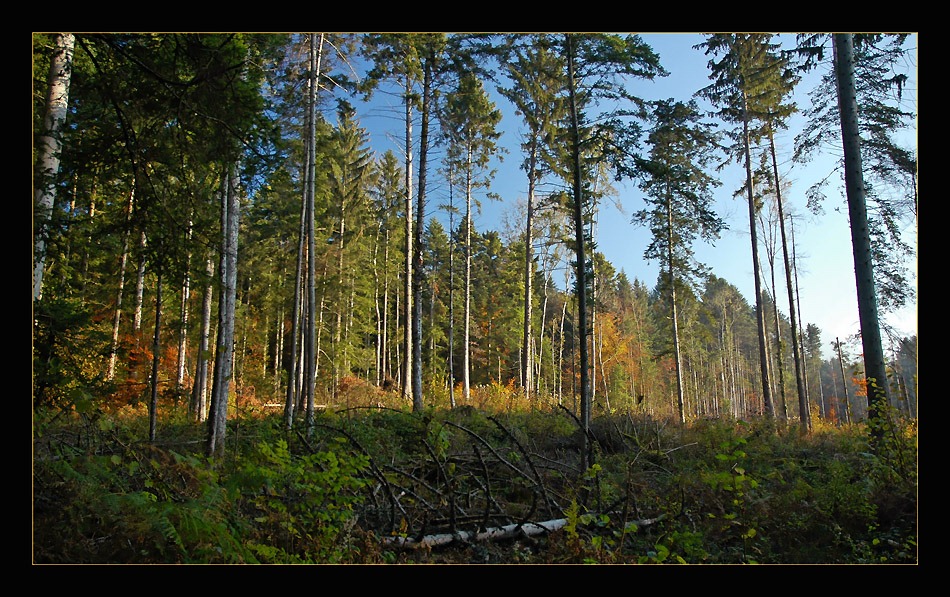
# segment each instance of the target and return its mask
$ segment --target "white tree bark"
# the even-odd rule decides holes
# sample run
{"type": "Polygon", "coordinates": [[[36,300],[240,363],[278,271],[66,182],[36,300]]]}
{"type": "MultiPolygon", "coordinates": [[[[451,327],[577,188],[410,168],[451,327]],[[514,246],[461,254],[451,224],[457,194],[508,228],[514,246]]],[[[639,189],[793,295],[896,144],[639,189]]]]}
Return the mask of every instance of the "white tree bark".
{"type": "Polygon", "coordinates": [[[59,171],[61,150],[60,133],[66,119],[75,38],[73,34],[64,33],[56,35],[56,48],[51,61],[49,76],[44,132],[38,141],[39,154],[37,176],[34,199],[34,215],[38,217],[41,224],[36,234],[35,243],[33,285],[33,300],[38,300],[41,296],[46,257],[46,229],[55,198],[55,178],[59,171]]]}
{"type": "MultiPolygon", "coordinates": [[[[521,524],[515,523],[498,527],[492,527],[480,532],[459,531],[455,533],[448,533],[428,535],[418,539],[398,536],[384,538],[384,543],[402,548],[416,548],[442,546],[456,541],[469,542],[479,542],[495,540],[511,539],[520,536],[535,536],[560,530],[568,524],[568,518],[562,518],[542,522],[521,524]]],[[[655,518],[632,521],[626,524],[634,524],[638,526],[649,526],[663,520],[666,516],[662,514],[655,518]]]]}
{"type": "Polygon", "coordinates": [[[208,450],[209,455],[215,456],[224,454],[228,400],[233,368],[236,287],[237,283],[238,240],[240,212],[240,201],[238,195],[237,168],[233,167],[225,181],[222,202],[222,248],[220,272],[222,288],[219,304],[219,328],[212,390],[208,450]]]}

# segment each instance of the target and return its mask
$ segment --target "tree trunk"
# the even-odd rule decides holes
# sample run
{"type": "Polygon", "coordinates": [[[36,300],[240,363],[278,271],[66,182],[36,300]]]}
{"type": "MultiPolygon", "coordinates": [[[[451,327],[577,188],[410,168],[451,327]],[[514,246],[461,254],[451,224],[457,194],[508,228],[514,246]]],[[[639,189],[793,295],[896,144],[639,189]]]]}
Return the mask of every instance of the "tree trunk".
{"type": "Polygon", "coordinates": [[[237,170],[234,166],[225,178],[222,196],[222,244],[220,274],[222,290],[219,302],[219,324],[211,402],[207,451],[209,457],[223,457],[225,445],[227,411],[233,364],[235,314],[240,208],[237,185],[237,170]]]}
{"type": "Polygon", "coordinates": [[[468,165],[466,169],[466,204],[465,227],[465,280],[463,317],[464,321],[463,330],[463,362],[462,366],[463,388],[463,400],[464,404],[470,404],[470,342],[471,294],[471,270],[472,248],[471,244],[472,222],[471,205],[472,201],[471,174],[471,151],[469,151],[468,165]]]}
{"type": "Polygon", "coordinates": [[[756,310],[763,403],[766,415],[770,417],[774,417],[774,406],[771,391],[771,383],[767,350],[766,345],[766,328],[761,283],[756,226],[756,211],[752,175],[748,110],[744,108],[743,125],[743,135],[746,157],[746,182],[748,197],[750,227],[755,293],[756,310]]]}
{"type": "Polygon", "coordinates": [[[533,357],[532,314],[533,254],[533,229],[533,199],[535,183],[536,157],[536,145],[532,143],[532,150],[529,158],[528,177],[528,187],[526,213],[524,277],[524,310],[521,375],[521,381],[525,399],[530,402],[532,387],[533,357]]]}
{"type": "Polygon", "coordinates": [[[423,65],[424,73],[422,98],[419,161],[419,182],[417,202],[412,285],[413,292],[412,329],[413,338],[412,347],[412,390],[413,412],[420,413],[424,410],[422,372],[422,322],[423,242],[425,211],[428,140],[432,79],[432,56],[427,56],[423,65]]]}
{"type": "MultiPolygon", "coordinates": [[[[190,248],[187,257],[181,296],[179,338],[177,358],[177,367],[175,387],[178,395],[183,391],[186,366],[187,342],[189,311],[190,287],[190,269],[191,255],[190,248]]],[[[192,222],[189,221],[188,226],[187,239],[190,245],[192,234],[192,222]]]]}
{"type": "MultiPolygon", "coordinates": [[[[288,374],[284,410],[284,424],[286,429],[292,429],[296,405],[299,401],[297,380],[298,374],[298,354],[302,316],[302,291],[304,283],[304,266],[306,251],[306,237],[309,229],[306,224],[306,219],[309,212],[307,204],[307,195],[306,190],[301,202],[300,221],[298,232],[298,243],[294,290],[291,317],[291,327],[289,333],[291,342],[288,363],[288,374]]],[[[311,160],[307,156],[305,170],[309,171],[311,160]]],[[[306,181],[310,173],[305,173],[306,181]]]]}
{"type": "Polygon", "coordinates": [[[793,351],[802,434],[807,434],[811,428],[810,414],[805,383],[804,365],[797,321],[795,296],[792,275],[792,265],[789,257],[788,244],[786,237],[784,210],[775,149],[774,134],[770,126],[769,135],[773,172],[776,183],[776,196],[783,254],[783,260],[785,268],[793,351]]]}
{"type": "Polygon", "coordinates": [[[37,185],[34,192],[34,210],[39,226],[35,233],[33,287],[33,301],[39,300],[41,296],[46,257],[46,240],[49,233],[48,226],[55,198],[55,180],[59,172],[61,152],[61,130],[66,120],[75,38],[73,34],[65,33],[55,35],[56,48],[52,57],[50,66],[43,134],[38,140],[38,165],[36,173],[37,185]]]}
{"type": "MultiPolygon", "coordinates": [[[[112,334],[110,348],[110,357],[106,377],[108,381],[114,380],[118,348],[118,343],[122,311],[122,304],[124,291],[125,273],[128,261],[129,247],[129,233],[128,231],[123,234],[123,244],[122,253],[120,257],[119,272],[119,279],[113,323],[112,334]]],[[[134,186],[130,196],[126,213],[126,222],[128,223],[130,219],[134,198],[134,186]]]]}
{"type": "Polygon", "coordinates": [[[883,438],[882,422],[888,402],[886,370],[879,322],[863,173],[853,59],[853,34],[834,34],[834,42],[837,86],[844,156],[846,195],[847,193],[855,272],[858,307],[867,385],[868,415],[873,440],[877,443],[883,438]]]}
{"type": "Polygon", "coordinates": [[[315,161],[316,157],[316,101],[321,63],[324,34],[320,35],[318,48],[315,34],[310,34],[310,56],[308,108],[308,122],[309,126],[308,141],[310,148],[308,163],[309,177],[307,183],[307,216],[306,220],[307,232],[307,310],[305,333],[303,377],[302,393],[306,404],[306,426],[308,434],[312,432],[314,399],[316,378],[316,362],[319,357],[318,349],[315,345],[316,277],[315,205],[316,165],[315,161]]]}
{"type": "Polygon", "coordinates": [[[455,382],[454,359],[454,324],[455,320],[454,303],[454,265],[455,243],[453,189],[454,188],[451,170],[449,176],[449,312],[448,335],[448,372],[450,408],[455,408],[456,404],[454,389],[455,382]]]}
{"type": "Polygon", "coordinates": [[[206,264],[206,282],[203,299],[201,325],[195,377],[193,387],[191,401],[191,410],[195,421],[204,422],[207,417],[208,360],[213,290],[212,281],[214,274],[214,264],[212,259],[208,258],[206,264]]]}
{"type": "Polygon", "coordinates": [[[136,286],[136,299],[133,317],[133,330],[138,333],[141,329],[142,317],[142,311],[144,299],[144,293],[145,265],[144,252],[147,242],[146,232],[142,231],[140,237],[139,244],[140,250],[136,286]]]}
{"type": "Polygon", "coordinates": [[[157,273],[155,307],[155,326],[153,338],[151,385],[150,389],[151,393],[148,411],[149,415],[149,442],[154,442],[156,438],[157,428],[158,391],[161,348],[160,339],[162,300],[162,272],[159,266],[157,273]]]}
{"type": "Polygon", "coordinates": [[[685,406],[682,372],[682,360],[679,336],[673,261],[673,231],[672,208],[672,198],[668,188],[667,201],[667,255],[670,290],[670,306],[672,330],[674,347],[677,390],[677,408],[681,425],[686,423],[685,406]]]}
{"type": "Polygon", "coordinates": [[[582,467],[585,471],[591,464],[590,446],[588,435],[590,420],[590,397],[589,362],[587,346],[588,327],[587,312],[587,292],[586,259],[583,211],[583,199],[579,127],[574,72],[574,51],[571,34],[565,34],[568,71],[568,85],[570,112],[571,156],[573,171],[573,220],[575,236],[575,273],[577,285],[578,311],[578,333],[580,381],[580,418],[582,426],[582,467]]]}
{"type": "MultiPolygon", "coordinates": [[[[765,242],[770,271],[770,278],[772,291],[773,321],[775,333],[775,344],[776,362],[778,373],[778,382],[779,398],[781,402],[780,419],[786,422],[788,415],[785,387],[785,373],[784,354],[777,298],[777,288],[775,276],[775,243],[774,234],[765,242]]],[[[763,219],[763,229],[765,229],[765,223],[763,219]]]]}
{"type": "Polygon", "coordinates": [[[405,212],[405,241],[406,245],[404,275],[404,293],[403,316],[404,336],[402,362],[402,393],[405,400],[413,398],[412,377],[412,356],[413,336],[412,319],[413,281],[413,229],[412,140],[412,88],[410,79],[407,75],[405,94],[405,119],[406,189],[405,212]]]}

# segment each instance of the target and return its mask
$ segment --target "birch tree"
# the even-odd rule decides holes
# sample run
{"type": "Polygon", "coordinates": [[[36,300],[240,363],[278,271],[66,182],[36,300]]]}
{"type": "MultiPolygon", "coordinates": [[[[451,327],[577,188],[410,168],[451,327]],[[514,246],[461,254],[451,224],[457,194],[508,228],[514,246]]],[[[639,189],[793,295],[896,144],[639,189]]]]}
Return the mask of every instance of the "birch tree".
{"type": "Polygon", "coordinates": [[[59,33],[54,36],[54,48],[49,70],[48,89],[42,132],[35,146],[37,153],[37,166],[34,175],[34,244],[33,301],[39,300],[41,296],[46,258],[46,248],[49,223],[56,193],[56,178],[59,172],[62,148],[61,137],[67,114],[75,38],[72,33],[59,33]]]}

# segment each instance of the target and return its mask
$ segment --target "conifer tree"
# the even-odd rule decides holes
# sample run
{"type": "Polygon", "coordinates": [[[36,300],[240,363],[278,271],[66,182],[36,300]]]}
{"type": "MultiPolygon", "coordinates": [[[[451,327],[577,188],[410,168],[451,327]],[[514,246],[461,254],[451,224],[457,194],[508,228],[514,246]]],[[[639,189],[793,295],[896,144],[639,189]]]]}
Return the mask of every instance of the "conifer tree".
{"type": "Polygon", "coordinates": [[[500,135],[496,128],[501,118],[501,113],[489,99],[482,83],[474,74],[463,74],[459,80],[457,89],[446,98],[441,120],[444,134],[448,142],[447,157],[453,170],[458,172],[463,181],[466,205],[464,217],[464,237],[465,261],[462,355],[463,359],[462,367],[463,401],[470,404],[471,337],[472,231],[473,208],[478,205],[474,195],[475,191],[490,184],[492,172],[487,168],[496,151],[496,142],[500,135]]]}
{"type": "Polygon", "coordinates": [[[752,154],[753,145],[763,134],[762,121],[769,108],[776,105],[775,96],[784,94],[783,90],[774,86],[774,70],[778,64],[774,57],[777,46],[771,42],[772,34],[716,34],[707,36],[706,41],[698,45],[711,58],[708,63],[712,84],[699,91],[700,95],[710,100],[717,108],[717,115],[726,122],[738,125],[730,134],[733,142],[729,158],[745,165],[746,179],[743,190],[747,195],[756,301],[762,393],[765,411],[768,416],[775,416],[775,407],[771,387],[771,375],[767,350],[764,301],[760,270],[759,245],[757,234],[756,214],[759,206],[754,193],[752,154]]]}
{"type": "Polygon", "coordinates": [[[657,102],[653,114],[655,125],[648,138],[651,148],[649,157],[643,160],[641,168],[645,176],[641,186],[646,194],[646,203],[652,207],[634,213],[634,221],[649,226],[653,237],[644,254],[645,258],[658,260],[664,264],[670,290],[669,303],[677,381],[678,414],[681,423],[686,423],[682,374],[682,361],[678,326],[676,288],[679,283],[694,284],[705,275],[706,267],[696,261],[691,245],[697,237],[709,241],[717,239],[725,224],[712,210],[711,190],[721,184],[704,171],[714,157],[717,146],[712,126],[703,122],[695,102],[685,103],[670,100],[657,102]]]}
{"type": "Polygon", "coordinates": [[[587,434],[590,422],[591,394],[587,340],[589,333],[588,317],[589,273],[588,246],[592,241],[588,236],[587,217],[590,206],[590,166],[581,162],[581,156],[586,152],[581,143],[588,138],[584,130],[587,126],[586,113],[594,99],[610,99],[630,103],[601,119],[598,133],[591,138],[613,140],[617,162],[625,162],[634,151],[632,147],[639,135],[639,123],[625,120],[625,116],[638,115],[643,101],[626,91],[626,86],[618,83],[618,76],[650,79],[666,74],[659,63],[659,57],[637,36],[564,34],[561,52],[566,69],[565,74],[566,108],[569,115],[565,128],[564,145],[567,154],[561,168],[571,185],[570,199],[574,232],[575,278],[578,314],[580,387],[580,418],[583,431],[583,463],[585,468],[591,464],[587,434]]]}
{"type": "MultiPolygon", "coordinates": [[[[891,313],[914,301],[916,293],[907,265],[916,253],[916,247],[907,241],[902,232],[908,222],[916,225],[918,196],[916,146],[908,147],[916,125],[916,105],[910,78],[916,53],[913,43],[917,37],[906,34],[852,34],[853,64],[855,99],[860,116],[858,123],[861,145],[865,197],[868,208],[868,230],[874,258],[874,280],[879,307],[883,313],[891,313]]],[[[798,66],[805,73],[826,66],[818,83],[809,94],[812,106],[803,112],[807,119],[803,130],[795,137],[795,162],[808,163],[819,154],[842,155],[840,121],[836,70],[831,63],[835,56],[832,34],[801,34],[793,52],[798,58],[798,66]]],[[[819,214],[828,200],[826,187],[830,179],[830,174],[808,189],[809,207],[819,214]]],[[[844,173],[844,160],[840,158],[830,162],[839,174],[844,173]]]]}
{"type": "Polygon", "coordinates": [[[513,82],[512,87],[499,89],[502,95],[513,102],[528,128],[521,145],[525,155],[521,168],[525,171],[528,182],[525,229],[524,302],[521,377],[521,384],[527,399],[531,397],[533,382],[532,377],[534,350],[532,330],[534,243],[536,192],[551,160],[548,156],[555,131],[554,124],[564,118],[562,89],[563,83],[563,68],[555,46],[556,41],[552,36],[544,35],[520,36],[512,36],[503,55],[508,75],[513,82]]]}

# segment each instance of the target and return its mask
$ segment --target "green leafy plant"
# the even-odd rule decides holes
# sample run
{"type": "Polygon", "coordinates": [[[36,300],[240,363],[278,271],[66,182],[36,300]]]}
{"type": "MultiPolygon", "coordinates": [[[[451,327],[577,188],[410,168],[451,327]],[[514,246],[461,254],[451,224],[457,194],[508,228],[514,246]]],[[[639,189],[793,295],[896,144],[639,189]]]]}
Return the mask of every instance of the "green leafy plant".
{"type": "Polygon", "coordinates": [[[293,455],[284,439],[273,442],[259,442],[257,452],[244,460],[231,481],[242,496],[240,505],[256,524],[249,546],[265,561],[274,563],[305,562],[330,563],[345,561],[351,548],[347,534],[354,526],[353,508],[360,500],[359,491],[367,484],[361,473],[369,465],[366,456],[350,453],[342,443],[334,443],[328,449],[313,454],[293,455]]]}

